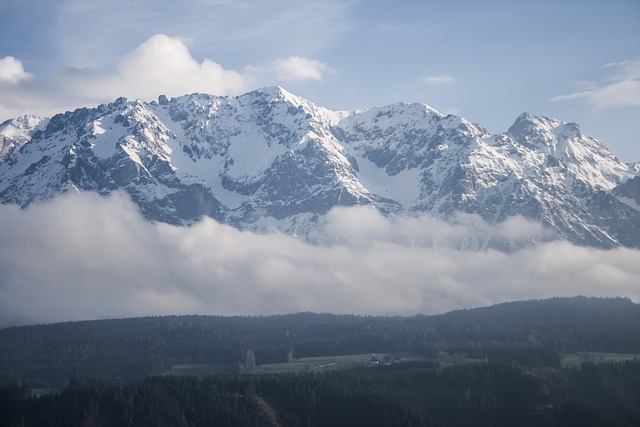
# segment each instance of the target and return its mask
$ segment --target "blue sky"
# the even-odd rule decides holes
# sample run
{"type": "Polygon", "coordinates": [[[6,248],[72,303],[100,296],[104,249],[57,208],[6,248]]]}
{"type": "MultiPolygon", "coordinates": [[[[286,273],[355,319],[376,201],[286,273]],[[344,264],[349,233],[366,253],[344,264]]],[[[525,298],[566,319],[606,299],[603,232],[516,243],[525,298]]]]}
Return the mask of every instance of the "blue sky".
{"type": "Polygon", "coordinates": [[[73,108],[110,101],[122,95],[132,98],[153,99],[162,93],[173,96],[196,91],[235,95],[262,86],[279,84],[294,93],[332,109],[350,109],[380,106],[401,101],[426,103],[443,112],[458,114],[495,132],[505,132],[519,114],[526,111],[581,124],[583,131],[605,143],[623,162],[640,161],[640,0],[438,1],[368,1],[202,0],[112,0],[106,3],[84,0],[1,0],[0,5],[0,120],[28,112],[44,115],[73,108]]]}

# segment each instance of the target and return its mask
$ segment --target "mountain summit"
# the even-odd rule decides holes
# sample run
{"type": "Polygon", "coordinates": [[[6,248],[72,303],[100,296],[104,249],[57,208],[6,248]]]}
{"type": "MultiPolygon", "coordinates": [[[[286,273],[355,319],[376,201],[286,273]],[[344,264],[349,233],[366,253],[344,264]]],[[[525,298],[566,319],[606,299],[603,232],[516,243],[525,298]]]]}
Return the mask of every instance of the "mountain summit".
{"type": "Polygon", "coordinates": [[[27,206],[70,190],[94,191],[104,195],[120,189],[128,193],[147,219],[187,226],[205,215],[241,229],[260,231],[273,228],[306,236],[334,206],[371,205],[385,215],[429,215],[448,220],[458,213],[477,214],[491,226],[516,215],[540,222],[557,236],[578,244],[609,248],[620,246],[640,247],[639,165],[620,163],[604,145],[583,134],[578,125],[526,113],[519,116],[507,132],[494,135],[461,117],[442,114],[427,105],[403,103],[351,112],[333,112],[275,86],[232,97],[194,94],[168,99],[162,95],[157,102],[130,101],[123,98],[94,108],[84,108],[45,119],[26,116],[0,124],[0,202],[27,206]]]}

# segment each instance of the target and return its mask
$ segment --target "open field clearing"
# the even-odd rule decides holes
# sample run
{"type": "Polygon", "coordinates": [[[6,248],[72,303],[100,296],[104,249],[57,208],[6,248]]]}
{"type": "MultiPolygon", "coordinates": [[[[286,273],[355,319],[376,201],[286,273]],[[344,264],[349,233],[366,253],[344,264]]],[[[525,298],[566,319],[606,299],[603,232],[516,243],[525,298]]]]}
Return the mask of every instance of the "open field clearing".
{"type": "Polygon", "coordinates": [[[599,352],[579,352],[577,353],[571,353],[563,354],[561,362],[563,367],[568,368],[579,368],[583,362],[593,362],[597,363],[604,362],[620,362],[629,360],[640,359],[640,354],[613,353],[599,352]]]}

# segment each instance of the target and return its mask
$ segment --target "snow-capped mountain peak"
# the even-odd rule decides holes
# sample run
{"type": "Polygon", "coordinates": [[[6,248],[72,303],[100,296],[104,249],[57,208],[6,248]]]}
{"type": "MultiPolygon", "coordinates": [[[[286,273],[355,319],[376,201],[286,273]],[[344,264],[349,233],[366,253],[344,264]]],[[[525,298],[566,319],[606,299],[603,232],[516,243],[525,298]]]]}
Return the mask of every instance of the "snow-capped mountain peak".
{"type": "Polygon", "coordinates": [[[20,148],[25,143],[29,141],[35,132],[43,130],[48,123],[48,119],[31,115],[24,115],[13,119],[7,120],[0,124],[0,161],[9,155],[15,150],[20,148]]]}
{"type": "MultiPolygon", "coordinates": [[[[348,112],[334,112],[276,86],[259,89],[236,97],[193,94],[148,103],[119,98],[115,102],[56,115],[50,120],[25,117],[0,124],[3,149],[0,159],[0,201],[25,206],[73,188],[106,194],[118,190],[126,191],[148,219],[188,225],[204,215],[240,228],[258,231],[273,228],[306,236],[321,223],[324,215],[335,206],[370,205],[387,215],[430,215],[449,220],[462,213],[477,215],[489,224],[496,224],[516,215],[538,221],[561,237],[583,244],[611,247],[619,245],[640,246],[640,214],[633,199],[638,168],[619,162],[604,145],[582,133],[578,125],[527,113],[521,114],[507,132],[495,135],[459,116],[443,114],[425,104],[405,103],[348,112]]],[[[466,247],[486,248],[491,239],[470,239],[466,247]]]]}
{"type": "Polygon", "coordinates": [[[604,190],[610,190],[636,174],[628,166],[618,161],[608,148],[593,138],[583,135],[578,124],[574,123],[565,123],[561,121],[527,113],[522,113],[506,133],[515,140],[515,141],[534,151],[547,155],[549,167],[554,167],[561,164],[578,179],[594,187],[604,190]]]}

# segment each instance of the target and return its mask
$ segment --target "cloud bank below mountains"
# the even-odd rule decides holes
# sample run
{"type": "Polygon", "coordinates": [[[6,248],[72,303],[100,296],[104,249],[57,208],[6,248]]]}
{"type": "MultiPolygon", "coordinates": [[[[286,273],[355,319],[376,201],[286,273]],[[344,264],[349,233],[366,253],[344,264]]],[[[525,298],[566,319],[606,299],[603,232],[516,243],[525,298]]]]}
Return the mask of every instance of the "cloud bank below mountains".
{"type": "MultiPolygon", "coordinates": [[[[468,230],[469,223],[451,226],[429,217],[393,221],[362,208],[333,210],[327,218],[326,231],[335,238],[333,244],[310,244],[280,233],[260,234],[240,231],[207,218],[190,228],[145,222],[127,196],[118,193],[106,198],[90,193],[68,194],[44,204],[35,204],[24,210],[12,205],[0,206],[0,326],[88,319],[170,314],[269,314],[305,311],[368,314],[429,314],[514,300],[575,295],[626,296],[639,301],[640,251],[623,248],[605,251],[553,241],[511,253],[490,250],[477,252],[455,250],[446,243],[468,230]]],[[[501,227],[526,238],[533,225],[521,218],[501,227]]]]}

